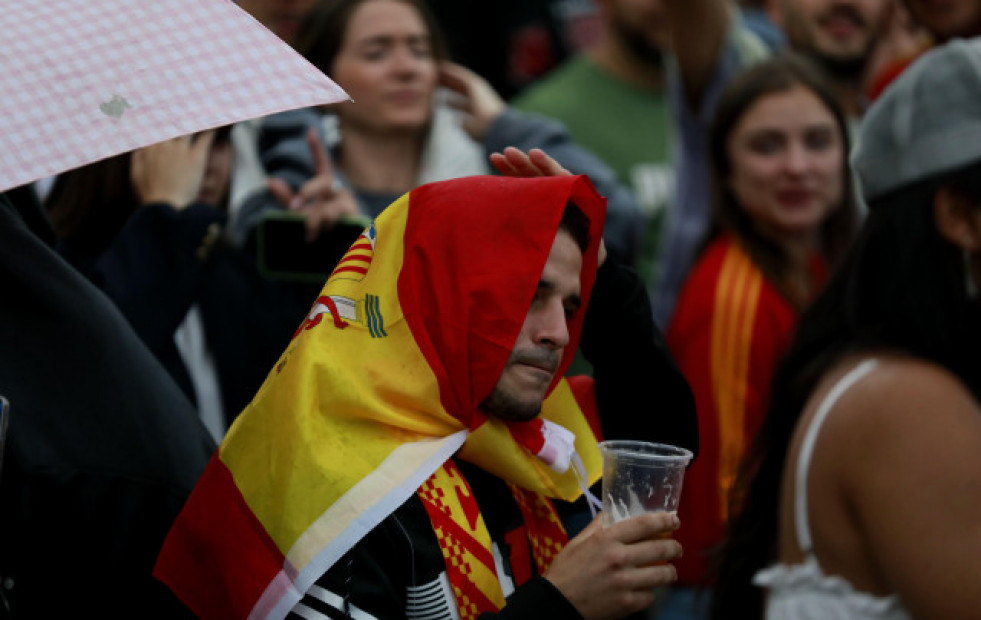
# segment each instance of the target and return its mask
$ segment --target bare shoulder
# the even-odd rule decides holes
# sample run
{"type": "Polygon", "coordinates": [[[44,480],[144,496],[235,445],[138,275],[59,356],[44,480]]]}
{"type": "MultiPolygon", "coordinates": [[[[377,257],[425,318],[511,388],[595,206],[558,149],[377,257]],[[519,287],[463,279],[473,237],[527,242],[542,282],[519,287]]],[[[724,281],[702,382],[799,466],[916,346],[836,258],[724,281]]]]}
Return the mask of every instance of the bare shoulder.
{"type": "Polygon", "coordinates": [[[948,369],[930,361],[904,356],[882,356],[876,358],[877,366],[843,395],[841,405],[859,418],[874,422],[884,423],[894,416],[902,419],[909,415],[917,416],[924,409],[957,411],[963,413],[978,413],[978,405],[967,388],[959,378],[948,369]]]}
{"type": "MultiPolygon", "coordinates": [[[[882,356],[876,358],[877,366],[842,394],[822,428],[824,438],[833,441],[840,456],[847,457],[849,451],[863,461],[873,458],[903,458],[906,450],[948,446],[961,440],[981,441],[981,407],[961,380],[949,370],[932,362],[905,356],[882,356]]],[[[841,376],[856,364],[853,360],[844,362],[829,375],[831,380],[841,376]]],[[[826,393],[829,388],[826,382],[819,390],[826,393]]]]}
{"type": "MultiPolygon", "coordinates": [[[[850,532],[852,539],[863,543],[848,554],[830,543],[825,546],[838,554],[839,567],[865,567],[849,576],[876,594],[896,593],[914,617],[975,617],[981,603],[981,589],[976,588],[977,562],[981,549],[981,408],[963,382],[948,370],[936,364],[907,357],[878,356],[878,365],[844,392],[822,425],[811,473],[818,492],[823,481],[825,496],[815,495],[815,528],[825,540],[840,540],[850,532]],[[831,534],[824,523],[839,526],[831,534]]],[[[856,365],[853,359],[835,367],[819,389],[826,392],[836,379],[856,365]]]]}

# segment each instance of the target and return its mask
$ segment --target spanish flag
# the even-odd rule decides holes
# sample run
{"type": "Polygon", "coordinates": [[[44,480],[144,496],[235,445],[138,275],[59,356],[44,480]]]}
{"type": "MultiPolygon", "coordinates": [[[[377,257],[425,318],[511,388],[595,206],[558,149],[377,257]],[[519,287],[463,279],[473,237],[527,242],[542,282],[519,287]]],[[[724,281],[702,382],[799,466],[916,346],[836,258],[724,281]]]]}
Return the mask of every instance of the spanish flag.
{"type": "MultiPolygon", "coordinates": [[[[563,376],[577,347],[584,312],[577,313],[569,325],[571,339],[538,419],[525,423],[506,423],[478,409],[497,383],[527,314],[567,202],[574,202],[590,220],[590,245],[582,260],[581,295],[585,307],[595,278],[597,253],[605,214],[605,202],[585,176],[514,178],[489,176],[457,179],[418,187],[388,207],[352,247],[325,285],[311,311],[251,403],[238,418],[210,462],[165,541],[154,571],[200,618],[283,618],[319,576],[395,509],[434,480],[452,484],[452,472],[443,467],[454,454],[496,475],[530,497],[574,500],[581,492],[573,470],[558,473],[536,456],[544,443],[542,418],[571,431],[591,485],[600,478],[601,462],[593,434],[563,376]]],[[[491,604],[500,605],[504,597],[490,592],[491,604]]]]}

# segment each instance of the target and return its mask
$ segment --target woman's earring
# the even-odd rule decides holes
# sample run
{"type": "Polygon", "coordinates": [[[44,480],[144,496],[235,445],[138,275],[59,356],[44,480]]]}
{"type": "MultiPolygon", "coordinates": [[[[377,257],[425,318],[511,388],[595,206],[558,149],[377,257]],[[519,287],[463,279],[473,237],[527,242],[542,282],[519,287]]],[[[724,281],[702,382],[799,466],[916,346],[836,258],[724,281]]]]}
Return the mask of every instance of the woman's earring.
{"type": "Polygon", "coordinates": [[[962,251],[965,279],[965,288],[968,299],[974,300],[978,299],[979,293],[977,285],[974,276],[970,250],[964,248],[962,251]]]}

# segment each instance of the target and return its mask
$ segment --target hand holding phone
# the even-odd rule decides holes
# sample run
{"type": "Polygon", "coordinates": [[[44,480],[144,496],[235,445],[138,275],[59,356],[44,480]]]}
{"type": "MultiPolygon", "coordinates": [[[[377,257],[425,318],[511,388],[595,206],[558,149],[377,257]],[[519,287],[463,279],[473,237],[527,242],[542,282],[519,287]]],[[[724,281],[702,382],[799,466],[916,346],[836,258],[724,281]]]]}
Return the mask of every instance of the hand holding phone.
{"type": "Polygon", "coordinates": [[[306,139],[312,155],[315,174],[296,193],[284,180],[273,177],[268,180],[267,185],[270,192],[283,207],[291,212],[304,215],[306,226],[306,239],[311,242],[324,232],[329,232],[340,219],[359,215],[360,210],[356,199],[352,193],[338,183],[330,157],[324,145],[312,127],[307,133],[306,139]]]}

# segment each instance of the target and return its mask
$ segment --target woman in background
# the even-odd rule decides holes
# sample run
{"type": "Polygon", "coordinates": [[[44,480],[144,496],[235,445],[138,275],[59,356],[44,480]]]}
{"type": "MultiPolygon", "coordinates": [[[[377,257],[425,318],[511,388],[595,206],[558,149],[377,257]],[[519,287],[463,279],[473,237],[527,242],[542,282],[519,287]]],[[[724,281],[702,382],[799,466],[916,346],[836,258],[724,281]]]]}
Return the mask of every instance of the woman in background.
{"type": "Polygon", "coordinates": [[[977,575],[981,546],[981,364],[981,311],[977,295],[981,276],[981,90],[981,41],[957,41],[927,53],[898,78],[866,114],[854,162],[870,211],[859,239],[819,298],[803,316],[792,347],[775,380],[770,409],[739,486],[738,500],[743,509],[731,524],[717,586],[713,617],[817,618],[974,618],[981,609],[977,575]]]}
{"type": "Polygon", "coordinates": [[[307,215],[311,236],[346,216],[358,213],[372,217],[404,193],[427,182],[494,172],[487,163],[489,155],[511,145],[524,150],[541,147],[573,173],[586,173],[608,201],[605,241],[612,251],[631,262],[637,254],[639,211],[628,189],[618,185],[611,170],[573,142],[559,123],[511,110],[485,80],[462,66],[449,63],[438,26],[425,2],[414,0],[326,0],[315,7],[297,33],[296,49],[346,90],[352,100],[325,109],[292,111],[267,118],[259,132],[258,147],[273,198],[265,190],[246,200],[237,216],[236,235],[244,243],[267,209],[287,207],[307,215]],[[321,157],[316,142],[327,144],[328,157],[321,157]]]}
{"type": "Polygon", "coordinates": [[[666,340],[695,394],[702,454],[688,471],[678,515],[685,524],[678,536],[687,552],[678,564],[678,587],[663,605],[680,617],[703,617],[707,610],[694,607],[695,588],[704,581],[709,552],[722,538],[730,507],[729,495],[739,463],[763,419],[775,365],[789,345],[799,313],[823,285],[829,266],[834,264],[851,237],[855,220],[855,205],[847,160],[848,146],[845,118],[833,93],[816,70],[802,58],[786,54],[764,62],[735,77],[721,97],[712,128],[710,147],[715,197],[713,233],[684,286],[666,340]]]}
{"type": "Polygon", "coordinates": [[[190,398],[215,441],[219,442],[233,419],[249,401],[285,347],[316,296],[316,289],[265,279],[251,257],[225,239],[227,193],[231,162],[228,127],[216,131],[180,137],[62,173],[55,181],[45,204],[57,236],[59,253],[106,294],[126,317],[136,332],[190,398]]]}

